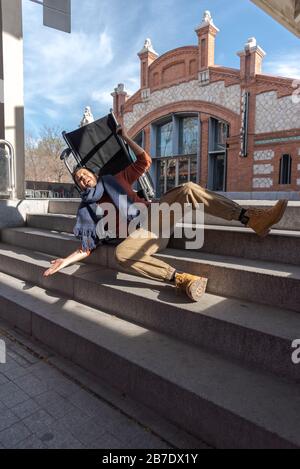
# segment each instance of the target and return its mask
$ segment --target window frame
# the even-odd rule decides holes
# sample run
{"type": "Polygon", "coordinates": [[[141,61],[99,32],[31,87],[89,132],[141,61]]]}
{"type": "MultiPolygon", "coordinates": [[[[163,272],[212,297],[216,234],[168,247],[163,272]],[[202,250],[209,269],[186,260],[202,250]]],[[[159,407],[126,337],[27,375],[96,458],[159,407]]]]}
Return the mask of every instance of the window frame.
{"type": "MultiPolygon", "coordinates": [[[[176,161],[176,176],[175,185],[178,185],[179,181],[179,161],[184,158],[188,159],[188,180],[191,181],[191,167],[194,157],[196,160],[197,166],[196,183],[199,183],[200,179],[200,170],[201,166],[200,162],[201,150],[201,129],[200,112],[179,112],[175,113],[169,114],[151,124],[151,151],[150,151],[154,164],[154,179],[156,183],[156,190],[159,194],[160,186],[160,169],[161,161],[171,159],[176,161]],[[190,154],[180,154],[180,123],[181,119],[188,118],[191,117],[198,119],[198,134],[197,149],[196,153],[190,154]],[[173,123],[172,154],[168,156],[158,156],[157,152],[158,132],[159,127],[171,122],[173,123]]],[[[165,170],[164,181],[164,186],[165,192],[167,188],[167,174],[165,170]]]]}
{"type": "Polygon", "coordinates": [[[209,137],[208,160],[208,176],[207,185],[209,189],[215,191],[215,187],[213,186],[214,180],[214,167],[215,163],[214,158],[218,157],[218,155],[224,155],[224,173],[223,190],[220,192],[227,192],[227,178],[228,176],[227,171],[227,167],[228,163],[227,158],[228,154],[227,149],[227,142],[222,146],[217,140],[217,136],[220,123],[221,124],[227,127],[227,140],[230,136],[230,124],[222,119],[218,119],[217,117],[211,116],[209,122],[209,137]]]}
{"type": "Polygon", "coordinates": [[[293,159],[291,154],[286,153],[282,155],[280,159],[279,174],[279,185],[282,185],[287,186],[292,184],[292,169],[293,159]],[[286,157],[288,159],[287,168],[287,174],[284,174],[285,170],[284,166],[286,157]],[[287,182],[283,182],[285,181],[284,176],[287,176],[287,182]]]}

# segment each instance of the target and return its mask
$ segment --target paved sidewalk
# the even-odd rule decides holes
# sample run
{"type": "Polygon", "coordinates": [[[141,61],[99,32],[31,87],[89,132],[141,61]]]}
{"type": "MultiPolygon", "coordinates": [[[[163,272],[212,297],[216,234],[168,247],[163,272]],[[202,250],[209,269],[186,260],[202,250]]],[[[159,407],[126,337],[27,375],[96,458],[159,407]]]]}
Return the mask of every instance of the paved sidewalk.
{"type": "Polygon", "coordinates": [[[27,341],[26,346],[15,341],[15,335],[2,328],[0,323],[0,339],[5,341],[7,349],[7,364],[0,364],[0,449],[17,448],[78,448],[121,449],[134,448],[160,449],[171,448],[168,444],[136,421],[103,400],[58,369],[47,362],[36,346],[27,341]]]}

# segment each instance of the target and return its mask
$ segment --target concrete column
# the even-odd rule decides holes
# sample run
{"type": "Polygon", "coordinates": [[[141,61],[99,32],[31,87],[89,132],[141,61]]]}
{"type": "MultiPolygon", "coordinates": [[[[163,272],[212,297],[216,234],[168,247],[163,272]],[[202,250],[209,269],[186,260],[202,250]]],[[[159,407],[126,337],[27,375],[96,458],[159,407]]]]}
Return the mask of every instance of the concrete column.
{"type": "Polygon", "coordinates": [[[16,157],[16,185],[17,197],[20,199],[24,198],[25,163],[24,140],[24,116],[23,61],[23,42],[22,19],[22,0],[0,0],[0,77],[3,90],[2,102],[0,108],[0,137],[9,141],[14,146],[16,157]]]}

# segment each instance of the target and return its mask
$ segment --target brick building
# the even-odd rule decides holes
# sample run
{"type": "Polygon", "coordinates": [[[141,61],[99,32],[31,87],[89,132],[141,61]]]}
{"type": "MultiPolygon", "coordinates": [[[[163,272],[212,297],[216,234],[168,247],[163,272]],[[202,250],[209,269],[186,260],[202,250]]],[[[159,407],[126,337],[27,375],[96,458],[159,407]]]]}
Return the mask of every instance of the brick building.
{"type": "Polygon", "coordinates": [[[261,72],[265,53],[253,38],[249,39],[243,50],[239,52],[240,70],[215,65],[215,41],[219,30],[215,25],[209,12],[205,12],[202,22],[196,30],[199,45],[182,47],[168,52],[159,57],[148,39],[139,54],[141,65],[141,88],[130,98],[121,83],[112,94],[114,101],[114,110],[119,120],[126,126],[130,133],[153,157],[152,175],[158,195],[178,184],[191,180],[215,191],[256,193],[275,192],[291,192],[300,190],[300,100],[296,88],[299,84],[295,80],[266,75],[261,72]]]}

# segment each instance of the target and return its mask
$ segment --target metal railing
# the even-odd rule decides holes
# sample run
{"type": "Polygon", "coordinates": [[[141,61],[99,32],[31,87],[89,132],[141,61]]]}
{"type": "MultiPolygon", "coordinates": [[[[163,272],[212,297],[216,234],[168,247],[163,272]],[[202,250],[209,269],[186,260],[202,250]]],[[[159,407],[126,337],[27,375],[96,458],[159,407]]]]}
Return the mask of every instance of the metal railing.
{"type": "Polygon", "coordinates": [[[54,199],[73,198],[71,193],[62,193],[50,190],[42,190],[26,189],[25,192],[25,197],[29,199],[54,199]]]}
{"type": "Polygon", "coordinates": [[[8,185],[9,183],[8,188],[7,190],[10,196],[10,198],[15,199],[16,197],[16,183],[15,162],[15,153],[13,145],[8,141],[6,140],[0,139],[0,146],[4,146],[8,148],[8,152],[5,152],[5,153],[4,157],[7,158],[8,162],[8,180],[9,178],[8,185]]]}

